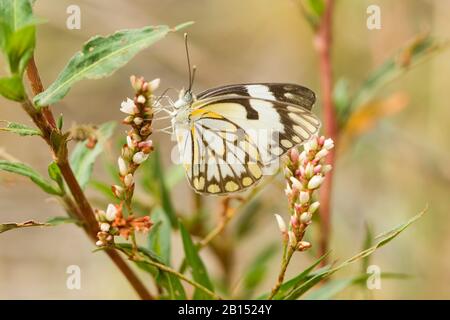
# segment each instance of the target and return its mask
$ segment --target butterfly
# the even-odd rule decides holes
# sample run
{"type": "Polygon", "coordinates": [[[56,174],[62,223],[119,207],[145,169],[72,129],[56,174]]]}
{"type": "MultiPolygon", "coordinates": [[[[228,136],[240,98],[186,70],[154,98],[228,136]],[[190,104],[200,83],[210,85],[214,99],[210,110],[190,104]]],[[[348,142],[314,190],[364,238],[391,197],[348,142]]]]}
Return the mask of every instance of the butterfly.
{"type": "Polygon", "coordinates": [[[227,85],[210,89],[195,95],[191,91],[195,70],[192,75],[186,40],[186,49],[189,71],[189,88],[180,92],[179,99],[175,102],[171,113],[172,131],[177,141],[180,160],[184,166],[189,184],[197,193],[204,194],[224,195],[245,190],[257,184],[272,165],[292,148],[307,141],[318,132],[321,124],[319,120],[311,111],[316,99],[313,91],[303,86],[287,83],[252,83],[227,85]]]}

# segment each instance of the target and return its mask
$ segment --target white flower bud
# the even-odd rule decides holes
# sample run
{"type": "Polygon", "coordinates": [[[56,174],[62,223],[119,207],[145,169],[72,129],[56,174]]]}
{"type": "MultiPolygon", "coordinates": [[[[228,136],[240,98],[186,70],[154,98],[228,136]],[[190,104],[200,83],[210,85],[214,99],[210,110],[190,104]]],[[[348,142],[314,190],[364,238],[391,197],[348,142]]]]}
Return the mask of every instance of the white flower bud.
{"type": "Polygon", "coordinates": [[[301,223],[305,224],[309,224],[311,221],[312,217],[312,213],[308,212],[305,212],[301,214],[300,219],[301,223]]]}
{"type": "Polygon", "coordinates": [[[311,178],[313,176],[314,172],[314,167],[311,162],[308,162],[305,168],[305,173],[304,173],[306,177],[307,178],[311,178]]]}
{"type": "Polygon", "coordinates": [[[128,170],[127,165],[125,161],[121,156],[120,158],[119,156],[118,161],[119,172],[121,176],[125,176],[126,175],[128,170]]]}
{"type": "Polygon", "coordinates": [[[312,190],[317,188],[321,185],[324,180],[324,177],[320,175],[316,175],[312,177],[308,183],[308,184],[307,188],[312,190]]]}
{"type": "Polygon", "coordinates": [[[325,164],[322,168],[322,173],[325,174],[332,170],[332,165],[328,164],[326,166],[325,164]]]}
{"type": "Polygon", "coordinates": [[[309,193],[304,191],[301,191],[299,197],[300,204],[304,205],[305,204],[309,201],[310,197],[309,193]]]}
{"type": "Polygon", "coordinates": [[[319,208],[320,204],[317,200],[316,202],[312,203],[309,208],[308,211],[311,215],[312,214],[319,208]]]}
{"type": "Polygon", "coordinates": [[[124,113],[132,115],[136,113],[136,107],[134,101],[129,98],[127,98],[127,100],[122,102],[121,104],[120,111],[124,113]]]}
{"type": "Polygon", "coordinates": [[[292,193],[292,190],[289,184],[290,183],[286,183],[286,187],[284,191],[285,191],[285,195],[289,197],[292,193]]]}
{"type": "Polygon", "coordinates": [[[110,228],[110,224],[108,223],[101,223],[100,226],[100,230],[104,232],[108,232],[110,228]]]}
{"type": "Polygon", "coordinates": [[[330,138],[329,138],[325,140],[324,143],[324,148],[327,150],[329,150],[333,148],[334,146],[334,141],[330,138]]]}
{"type": "Polygon", "coordinates": [[[160,84],[160,79],[158,78],[155,79],[149,82],[149,87],[150,91],[154,91],[157,90],[160,84]]]}
{"type": "Polygon", "coordinates": [[[109,221],[114,221],[117,213],[117,207],[112,204],[108,204],[107,209],[105,215],[106,219],[109,221]]]}
{"type": "Polygon", "coordinates": [[[146,102],[146,98],[142,95],[139,95],[137,98],[137,102],[143,104],[146,102]]]}
{"type": "Polygon", "coordinates": [[[319,160],[323,158],[328,155],[329,151],[326,149],[321,149],[315,156],[315,160],[319,160]]]}
{"type": "Polygon", "coordinates": [[[96,246],[100,247],[104,245],[103,241],[99,240],[96,242],[96,246]]]}
{"type": "Polygon", "coordinates": [[[137,126],[141,125],[143,123],[143,119],[139,117],[135,117],[133,121],[137,126]]]}
{"type": "Polygon", "coordinates": [[[302,186],[302,185],[300,181],[294,177],[290,177],[290,179],[292,183],[292,188],[297,190],[301,190],[302,186]]]}
{"type": "Polygon", "coordinates": [[[304,144],[304,149],[307,154],[310,150],[314,150],[317,149],[318,146],[316,137],[313,137],[313,138],[304,144]]]}
{"type": "Polygon", "coordinates": [[[126,187],[129,187],[134,183],[134,179],[132,174],[131,173],[127,174],[124,178],[124,183],[126,187]]]}
{"type": "Polygon", "coordinates": [[[127,135],[126,139],[127,145],[129,148],[133,150],[135,146],[133,141],[131,137],[132,136],[127,135]]]}
{"type": "Polygon", "coordinates": [[[140,164],[144,162],[148,157],[149,155],[144,153],[144,152],[141,151],[134,154],[133,158],[133,162],[136,164],[140,164]]]}
{"type": "Polygon", "coordinates": [[[273,215],[275,216],[279,229],[282,232],[280,233],[285,233],[287,230],[285,222],[282,217],[278,214],[273,215]]]}

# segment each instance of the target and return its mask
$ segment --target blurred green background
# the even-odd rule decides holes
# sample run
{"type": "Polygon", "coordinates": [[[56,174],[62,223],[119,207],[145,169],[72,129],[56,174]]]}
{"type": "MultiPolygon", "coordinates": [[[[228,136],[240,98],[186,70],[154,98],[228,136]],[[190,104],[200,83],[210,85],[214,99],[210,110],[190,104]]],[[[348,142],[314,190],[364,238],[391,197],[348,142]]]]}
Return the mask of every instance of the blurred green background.
{"type": "MultiPolygon", "coordinates": [[[[450,238],[449,227],[450,155],[447,148],[450,142],[450,110],[448,106],[450,75],[450,51],[442,51],[376,91],[379,101],[394,97],[393,105],[387,105],[389,116],[377,121],[339,152],[333,194],[333,231],[331,245],[333,259],[349,257],[361,249],[366,224],[370,224],[377,234],[407,220],[429,204],[428,214],[397,239],[374,255],[370,262],[379,266],[383,272],[398,272],[415,275],[409,280],[383,280],[381,289],[371,291],[372,297],[391,299],[450,299],[450,238]]],[[[317,56],[313,46],[313,33],[295,0],[228,0],[166,1],[74,0],[67,1],[37,0],[34,13],[48,22],[39,26],[36,60],[46,87],[54,80],[69,58],[93,35],[111,33],[119,29],[161,24],[173,25],[192,20],[197,22],[189,28],[191,58],[198,68],[194,91],[230,83],[253,82],[293,82],[312,88],[319,96],[315,109],[320,115],[321,105],[317,56]],[[81,7],[81,30],[66,29],[67,7],[73,3],[81,7]]],[[[92,254],[93,246],[81,230],[70,225],[43,229],[33,228],[8,232],[0,235],[0,299],[24,298],[28,299],[65,298],[81,299],[108,298],[135,299],[136,295],[112,263],[101,253],[92,254]],[[79,265],[82,273],[81,290],[67,290],[66,285],[66,268],[70,265],[79,265]]],[[[369,1],[341,0],[336,2],[334,17],[333,67],[336,80],[347,81],[350,92],[354,92],[369,74],[411,40],[426,32],[439,39],[450,39],[450,1],[428,0],[369,1]],[[372,3],[381,7],[382,30],[368,30],[366,9],[372,3]]],[[[119,108],[120,102],[133,94],[128,80],[131,74],[142,75],[148,79],[161,78],[162,86],[180,88],[188,84],[182,33],[173,34],[137,56],[133,61],[109,78],[97,81],[84,81],[76,85],[63,102],[53,106],[54,113],[64,113],[66,127],[75,122],[97,124],[122,118],[119,108]]],[[[230,282],[238,283],[243,271],[259,251],[274,243],[279,243],[275,255],[269,262],[269,269],[258,291],[267,291],[275,281],[282,248],[273,213],[287,214],[283,180],[280,176],[277,183],[273,183],[260,194],[257,214],[251,222],[248,236],[233,243],[235,250],[230,282]]],[[[47,217],[64,214],[59,206],[26,179],[0,172],[0,222],[17,222],[33,219],[43,222],[47,217]]],[[[51,159],[45,144],[37,138],[24,138],[1,132],[0,149],[44,172],[51,159]]],[[[193,205],[192,193],[185,180],[180,180],[172,194],[176,208],[188,215],[193,205]]],[[[19,106],[2,99],[0,103],[1,119],[30,124],[19,106]]],[[[152,137],[160,148],[165,166],[170,167],[171,142],[166,134],[156,134],[152,137]]],[[[315,258],[299,252],[290,266],[288,275],[295,275],[315,258]]],[[[202,252],[214,277],[221,277],[223,268],[208,249],[202,252]]],[[[206,214],[214,218],[219,215],[220,202],[208,197],[206,214]]],[[[338,296],[345,298],[365,298],[360,289],[354,287],[338,296]]],[[[112,184],[100,161],[95,170],[96,177],[112,184]]],[[[182,252],[179,239],[175,236],[174,261],[179,263],[182,252]]],[[[360,266],[354,266],[334,275],[338,277],[355,274],[360,266]]],[[[118,150],[114,143],[104,157],[114,160],[118,150]]],[[[375,120],[370,116],[355,118],[356,123],[375,120]]],[[[122,136],[126,128],[119,124],[115,137],[122,136]]],[[[310,228],[313,246],[318,230],[310,228]]],[[[94,199],[99,195],[91,189],[89,193],[94,199]]]]}

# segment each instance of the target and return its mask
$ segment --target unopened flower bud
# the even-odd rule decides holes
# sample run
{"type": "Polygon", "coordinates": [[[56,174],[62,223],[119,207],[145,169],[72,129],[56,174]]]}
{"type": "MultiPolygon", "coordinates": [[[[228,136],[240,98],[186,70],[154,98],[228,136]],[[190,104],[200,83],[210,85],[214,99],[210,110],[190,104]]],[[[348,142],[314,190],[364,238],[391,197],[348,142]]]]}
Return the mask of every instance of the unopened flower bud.
{"type": "Polygon", "coordinates": [[[292,215],[290,221],[290,223],[293,228],[297,228],[299,225],[299,221],[297,217],[298,216],[292,215]]]}
{"type": "Polygon", "coordinates": [[[151,139],[148,139],[144,141],[138,143],[138,147],[145,153],[149,153],[153,148],[153,143],[151,139]]]}
{"type": "Polygon", "coordinates": [[[96,246],[100,247],[103,246],[104,246],[104,245],[103,241],[99,240],[96,242],[96,246]]]}
{"type": "Polygon", "coordinates": [[[291,177],[290,179],[292,183],[292,187],[295,191],[296,188],[297,191],[301,190],[302,186],[301,182],[297,179],[295,177],[291,177]]]}
{"type": "Polygon", "coordinates": [[[318,138],[318,143],[321,145],[323,145],[325,141],[325,137],[323,136],[322,136],[318,138]]]}
{"type": "Polygon", "coordinates": [[[305,172],[304,173],[305,177],[309,179],[310,178],[313,176],[314,172],[314,166],[309,162],[308,162],[305,168],[305,172]]]}
{"type": "Polygon", "coordinates": [[[290,150],[289,156],[291,161],[291,162],[295,164],[295,162],[296,164],[299,158],[299,152],[297,148],[295,147],[291,149],[290,150]]]}
{"type": "Polygon", "coordinates": [[[290,197],[292,194],[292,190],[289,183],[286,183],[286,187],[284,191],[285,191],[285,195],[288,197],[290,197]]]}
{"type": "Polygon", "coordinates": [[[317,188],[321,185],[324,180],[324,177],[320,175],[314,175],[310,180],[308,183],[308,189],[313,190],[317,188]]]}
{"type": "Polygon", "coordinates": [[[118,161],[119,172],[121,176],[125,176],[126,175],[128,170],[127,165],[125,161],[121,156],[120,158],[119,156],[118,161]]]}
{"type": "Polygon", "coordinates": [[[104,232],[108,232],[110,228],[110,224],[108,223],[101,223],[100,226],[100,230],[104,232]]]}
{"type": "Polygon", "coordinates": [[[133,175],[131,173],[127,174],[124,178],[124,183],[126,187],[129,187],[133,185],[134,181],[133,175]]]}
{"type": "Polygon", "coordinates": [[[117,185],[113,185],[111,188],[113,193],[117,198],[121,198],[124,190],[123,188],[117,185]]]}
{"type": "Polygon", "coordinates": [[[126,116],[128,117],[124,118],[122,122],[124,123],[122,124],[131,124],[133,122],[134,118],[134,116],[130,115],[131,116],[126,116]]]}
{"type": "Polygon", "coordinates": [[[133,149],[134,149],[135,145],[131,137],[132,136],[127,135],[126,140],[128,148],[133,149]]]}
{"type": "Polygon", "coordinates": [[[141,151],[134,154],[133,158],[133,162],[136,164],[140,164],[144,162],[148,157],[149,155],[141,151]]]}
{"type": "Polygon", "coordinates": [[[332,165],[326,164],[328,165],[324,165],[322,168],[322,173],[325,174],[332,170],[332,165]]]}
{"type": "Polygon", "coordinates": [[[142,95],[139,95],[136,100],[138,103],[143,104],[146,102],[146,98],[142,95]]]}
{"type": "Polygon", "coordinates": [[[160,80],[161,79],[157,78],[153,80],[148,83],[150,91],[152,91],[152,92],[158,89],[158,88],[160,84],[160,80]]]}
{"type": "Polygon", "coordinates": [[[286,225],[283,219],[279,214],[275,214],[274,216],[275,216],[279,229],[281,233],[285,233],[287,230],[286,225]]]}
{"type": "Polygon", "coordinates": [[[328,155],[329,151],[326,149],[321,149],[315,156],[315,160],[319,160],[323,158],[328,155]]]}
{"type": "Polygon", "coordinates": [[[311,215],[312,214],[319,208],[320,204],[317,200],[316,202],[312,203],[309,208],[308,211],[311,215]]]}
{"type": "Polygon", "coordinates": [[[305,224],[309,224],[310,223],[312,218],[312,214],[309,212],[305,212],[301,214],[300,219],[301,223],[305,224]]]}
{"type": "Polygon", "coordinates": [[[309,201],[310,197],[309,193],[304,191],[301,191],[299,196],[299,200],[302,205],[306,204],[309,201]]]}
{"type": "Polygon", "coordinates": [[[137,126],[141,125],[143,123],[143,119],[140,117],[135,117],[133,121],[137,126]]]}
{"type": "Polygon", "coordinates": [[[329,138],[325,140],[323,145],[326,150],[329,150],[333,148],[334,146],[334,141],[330,138],[329,138]]]}
{"type": "Polygon", "coordinates": [[[107,209],[105,215],[106,219],[111,222],[115,220],[117,212],[118,212],[117,207],[112,204],[108,204],[107,209]]]}
{"type": "Polygon", "coordinates": [[[313,172],[315,174],[321,173],[322,171],[322,165],[320,164],[316,166],[315,165],[313,172]]]}
{"type": "Polygon", "coordinates": [[[308,249],[311,248],[311,243],[310,243],[306,241],[300,241],[298,244],[298,250],[303,251],[308,249]]]}

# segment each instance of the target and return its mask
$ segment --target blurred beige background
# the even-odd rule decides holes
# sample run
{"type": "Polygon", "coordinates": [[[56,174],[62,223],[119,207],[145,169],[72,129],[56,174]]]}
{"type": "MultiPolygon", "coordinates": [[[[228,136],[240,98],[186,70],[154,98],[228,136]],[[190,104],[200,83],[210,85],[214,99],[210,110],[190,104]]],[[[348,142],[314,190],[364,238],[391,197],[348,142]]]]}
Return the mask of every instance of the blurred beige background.
{"type": "MultiPolygon", "coordinates": [[[[450,298],[450,245],[449,218],[450,155],[447,148],[450,142],[449,119],[450,52],[446,51],[416,67],[404,76],[381,89],[378,96],[383,97],[400,90],[408,95],[411,103],[402,112],[382,121],[371,131],[365,134],[340,157],[337,165],[333,206],[333,257],[343,259],[357,252],[361,246],[366,221],[374,226],[377,234],[407,220],[429,204],[428,214],[398,238],[375,254],[371,262],[379,265],[382,270],[416,275],[411,280],[383,280],[382,289],[374,292],[375,298],[400,299],[425,298],[450,298]]],[[[46,87],[54,80],[67,61],[90,36],[109,34],[118,29],[161,24],[173,25],[192,20],[196,22],[190,29],[191,59],[199,67],[194,90],[200,91],[209,87],[230,83],[251,82],[292,82],[302,84],[319,93],[318,62],[312,44],[312,33],[294,0],[230,0],[166,1],[74,0],[69,1],[37,0],[34,12],[48,22],[39,26],[36,60],[46,87]],[[82,18],[81,30],[67,30],[66,25],[66,8],[71,4],[80,5],[82,18]]],[[[69,298],[78,299],[113,298],[136,299],[135,293],[103,253],[91,253],[93,246],[79,229],[70,225],[43,229],[34,228],[12,231],[0,235],[0,299],[26,299],[69,298]],[[79,265],[82,273],[82,290],[67,290],[66,285],[66,268],[70,265],[79,265]]],[[[428,0],[368,1],[342,0],[337,2],[334,18],[334,42],[333,59],[336,78],[346,77],[352,90],[375,68],[394,53],[396,49],[420,32],[427,31],[442,39],[450,39],[450,1],[428,0]],[[366,9],[369,4],[378,4],[382,11],[382,30],[370,31],[366,28],[366,9]]],[[[142,75],[149,79],[159,77],[163,87],[180,88],[188,83],[182,33],[174,34],[141,53],[130,63],[109,78],[97,81],[83,81],[74,87],[63,102],[54,106],[54,112],[64,114],[67,127],[72,123],[99,123],[122,118],[119,109],[120,102],[132,93],[128,79],[131,74],[142,75]]],[[[48,217],[64,214],[58,205],[25,179],[0,172],[0,222],[44,220],[48,217]]],[[[281,180],[262,195],[264,203],[251,236],[237,246],[234,281],[238,281],[240,272],[252,258],[256,248],[280,240],[272,213],[286,213],[281,180]]],[[[36,138],[23,138],[1,132],[0,147],[21,160],[44,172],[50,160],[46,145],[36,138]]],[[[0,99],[0,119],[30,123],[18,106],[0,99]]],[[[176,205],[183,208],[191,203],[191,193],[183,180],[175,189],[176,205]]],[[[291,276],[312,261],[308,255],[298,254],[288,271],[291,276]]],[[[259,291],[270,288],[276,277],[279,253],[272,261],[270,274],[259,291]]],[[[209,268],[215,276],[221,274],[216,260],[205,250],[209,268]]],[[[169,137],[155,133],[154,140],[161,145],[168,145],[169,137]]],[[[356,268],[347,268],[335,277],[355,274],[356,268]]],[[[165,164],[170,162],[170,147],[162,150],[165,164]]],[[[215,215],[219,204],[209,200],[210,214],[215,215]]],[[[176,237],[174,260],[179,262],[180,246],[176,237]]],[[[347,290],[341,297],[362,297],[353,290],[347,290]]],[[[96,175],[108,180],[99,164],[94,171],[96,175]]],[[[118,126],[117,137],[126,129],[118,126]]],[[[320,98],[315,108],[320,112],[321,104],[320,98]]]]}

